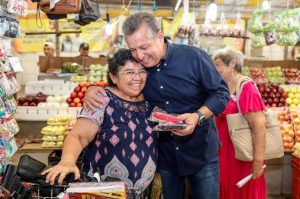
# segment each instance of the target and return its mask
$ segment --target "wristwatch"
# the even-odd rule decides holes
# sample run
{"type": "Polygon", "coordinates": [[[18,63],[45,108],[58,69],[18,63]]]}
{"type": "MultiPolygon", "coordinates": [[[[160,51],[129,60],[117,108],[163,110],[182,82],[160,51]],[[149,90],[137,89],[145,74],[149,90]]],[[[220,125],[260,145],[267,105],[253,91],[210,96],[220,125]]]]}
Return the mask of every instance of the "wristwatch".
{"type": "Polygon", "coordinates": [[[199,117],[198,124],[199,126],[203,125],[206,119],[204,115],[198,110],[195,112],[199,117]]]}

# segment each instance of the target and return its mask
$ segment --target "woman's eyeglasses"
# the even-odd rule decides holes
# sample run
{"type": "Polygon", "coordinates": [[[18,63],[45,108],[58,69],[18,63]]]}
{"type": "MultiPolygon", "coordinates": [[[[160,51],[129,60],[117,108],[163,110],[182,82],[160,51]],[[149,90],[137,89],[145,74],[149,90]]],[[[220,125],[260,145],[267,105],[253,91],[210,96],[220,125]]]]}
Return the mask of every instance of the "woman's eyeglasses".
{"type": "Polygon", "coordinates": [[[130,70],[126,70],[128,71],[120,72],[118,73],[123,74],[124,74],[125,77],[128,78],[132,79],[133,78],[137,76],[137,75],[142,78],[143,78],[147,77],[148,73],[146,70],[140,70],[136,72],[137,71],[130,70]]]}

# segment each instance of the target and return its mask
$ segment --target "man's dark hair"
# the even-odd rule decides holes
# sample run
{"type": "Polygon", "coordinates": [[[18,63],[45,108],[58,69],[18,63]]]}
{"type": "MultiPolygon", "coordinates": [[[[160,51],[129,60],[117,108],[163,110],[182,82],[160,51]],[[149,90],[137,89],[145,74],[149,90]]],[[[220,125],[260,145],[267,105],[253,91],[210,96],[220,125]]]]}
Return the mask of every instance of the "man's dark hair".
{"type": "Polygon", "coordinates": [[[114,84],[109,75],[109,73],[110,73],[116,76],[120,70],[127,62],[128,61],[130,61],[138,63],[138,62],[132,55],[130,50],[122,48],[123,49],[120,49],[115,53],[113,57],[108,59],[108,73],[107,78],[108,82],[108,86],[115,87],[118,85],[114,84]]]}

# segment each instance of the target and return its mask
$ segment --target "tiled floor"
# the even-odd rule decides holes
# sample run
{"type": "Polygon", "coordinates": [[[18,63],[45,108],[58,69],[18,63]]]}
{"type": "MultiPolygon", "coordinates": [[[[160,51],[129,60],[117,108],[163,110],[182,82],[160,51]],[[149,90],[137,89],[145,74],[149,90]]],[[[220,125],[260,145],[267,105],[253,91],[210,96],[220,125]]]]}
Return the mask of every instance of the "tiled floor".
{"type": "Polygon", "coordinates": [[[293,198],[289,195],[269,195],[268,194],[267,199],[291,199],[293,198]]]}

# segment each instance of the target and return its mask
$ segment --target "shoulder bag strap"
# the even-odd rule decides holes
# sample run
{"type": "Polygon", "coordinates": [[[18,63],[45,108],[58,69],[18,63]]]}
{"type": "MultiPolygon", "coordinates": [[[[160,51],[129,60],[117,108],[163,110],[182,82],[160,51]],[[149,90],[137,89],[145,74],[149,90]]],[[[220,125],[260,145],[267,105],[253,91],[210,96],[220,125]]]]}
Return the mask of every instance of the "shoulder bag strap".
{"type": "Polygon", "coordinates": [[[236,93],[236,100],[239,114],[240,112],[241,114],[241,110],[239,102],[241,91],[242,93],[243,86],[247,83],[251,81],[254,81],[249,77],[244,77],[238,80],[240,81],[237,82],[236,93]]]}

